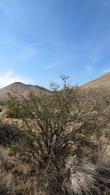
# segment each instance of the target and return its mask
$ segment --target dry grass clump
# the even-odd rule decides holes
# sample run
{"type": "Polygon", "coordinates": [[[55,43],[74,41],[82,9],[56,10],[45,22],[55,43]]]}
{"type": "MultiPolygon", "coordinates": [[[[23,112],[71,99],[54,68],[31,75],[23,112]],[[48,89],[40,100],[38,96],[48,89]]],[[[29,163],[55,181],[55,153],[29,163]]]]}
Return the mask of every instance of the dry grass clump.
{"type": "MultiPolygon", "coordinates": [[[[110,134],[110,132],[106,131],[105,131],[99,142],[99,145],[101,142],[101,147],[99,147],[99,151],[97,154],[97,158],[95,162],[82,159],[73,158],[71,157],[66,164],[66,169],[68,173],[64,181],[63,186],[63,187],[65,191],[68,195],[106,195],[110,194],[110,141],[108,134],[110,134]]],[[[95,155],[93,154],[95,153],[91,153],[91,156],[95,155]]]]}
{"type": "Polygon", "coordinates": [[[69,195],[86,195],[94,193],[92,192],[97,192],[97,181],[96,176],[97,178],[96,166],[92,164],[87,162],[84,162],[78,165],[74,165],[74,164],[72,165],[71,163],[67,165],[68,171],[69,169],[69,174],[68,178],[66,178],[63,185],[65,190],[67,191],[69,195]]]}
{"type": "Polygon", "coordinates": [[[86,162],[86,164],[81,163],[80,165],[72,166],[69,170],[69,175],[65,180],[63,184],[63,188],[65,192],[69,195],[106,195],[106,192],[109,188],[110,190],[110,167],[96,165],[89,163],[86,162]]]}

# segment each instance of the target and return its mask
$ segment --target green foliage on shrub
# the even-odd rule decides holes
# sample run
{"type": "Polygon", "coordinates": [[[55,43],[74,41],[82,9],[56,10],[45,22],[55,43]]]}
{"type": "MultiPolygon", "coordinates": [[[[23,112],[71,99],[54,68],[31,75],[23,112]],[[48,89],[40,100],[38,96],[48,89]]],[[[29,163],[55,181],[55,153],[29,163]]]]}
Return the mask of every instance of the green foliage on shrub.
{"type": "Polygon", "coordinates": [[[10,96],[10,99],[8,100],[6,105],[7,109],[7,113],[8,117],[13,118],[19,118],[17,119],[25,117],[30,117],[29,109],[27,108],[26,107],[25,100],[24,99],[20,100],[17,99],[17,97],[10,96]]]}
{"type": "Polygon", "coordinates": [[[89,144],[91,134],[97,129],[98,132],[99,124],[99,115],[98,111],[94,115],[93,111],[96,109],[96,105],[93,99],[86,97],[84,93],[80,89],[79,87],[72,87],[67,85],[67,81],[68,77],[62,76],[63,83],[63,87],[60,91],[58,88],[58,85],[54,84],[51,85],[53,89],[53,95],[45,95],[43,94],[39,97],[33,96],[31,93],[30,99],[26,99],[22,97],[22,102],[12,96],[8,104],[10,115],[13,117],[22,118],[25,125],[27,129],[28,134],[27,138],[28,142],[28,146],[30,144],[30,150],[34,158],[41,164],[51,161],[57,168],[64,163],[64,160],[69,153],[69,149],[74,145],[77,149],[73,152],[80,156],[81,156],[81,152],[80,148],[82,145],[88,147],[93,144],[89,144]],[[31,142],[29,142],[29,137],[32,137],[31,142]]]}
{"type": "Polygon", "coordinates": [[[20,116],[20,111],[19,113],[20,107],[20,103],[18,102],[16,97],[11,97],[10,95],[10,98],[8,102],[7,103],[7,110],[8,108],[7,115],[10,117],[15,118],[19,118],[20,116]]]}

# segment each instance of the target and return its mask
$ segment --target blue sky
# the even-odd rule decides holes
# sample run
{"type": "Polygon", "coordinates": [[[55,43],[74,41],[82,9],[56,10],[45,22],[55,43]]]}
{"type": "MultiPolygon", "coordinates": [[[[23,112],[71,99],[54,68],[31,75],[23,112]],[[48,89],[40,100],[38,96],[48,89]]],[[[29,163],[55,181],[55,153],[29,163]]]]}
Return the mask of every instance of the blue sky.
{"type": "Polygon", "coordinates": [[[51,81],[59,82],[59,75],[64,74],[70,75],[72,85],[85,83],[93,79],[110,71],[110,0],[38,0],[0,0],[0,87],[6,86],[6,85],[16,81],[21,81],[26,83],[30,83],[48,87],[51,81]]]}

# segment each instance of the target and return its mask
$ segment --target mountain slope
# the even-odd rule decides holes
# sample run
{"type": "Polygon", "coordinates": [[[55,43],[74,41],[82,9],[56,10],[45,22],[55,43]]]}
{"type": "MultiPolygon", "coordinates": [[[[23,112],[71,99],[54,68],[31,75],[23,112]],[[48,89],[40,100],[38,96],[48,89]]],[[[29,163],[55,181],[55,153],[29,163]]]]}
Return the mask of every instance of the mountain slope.
{"type": "Polygon", "coordinates": [[[22,96],[26,98],[29,97],[30,93],[35,94],[33,95],[39,96],[41,94],[48,94],[46,95],[52,94],[50,93],[52,92],[47,89],[42,87],[31,85],[27,85],[23,83],[19,82],[14,82],[16,83],[13,83],[1,89],[0,90],[0,101],[5,101],[9,99],[9,94],[13,96],[18,97],[19,100],[21,97],[22,96]]]}
{"type": "Polygon", "coordinates": [[[88,83],[81,86],[82,89],[93,89],[104,88],[109,89],[110,87],[110,73],[108,73],[102,76],[97,79],[94,80],[88,83]]]}

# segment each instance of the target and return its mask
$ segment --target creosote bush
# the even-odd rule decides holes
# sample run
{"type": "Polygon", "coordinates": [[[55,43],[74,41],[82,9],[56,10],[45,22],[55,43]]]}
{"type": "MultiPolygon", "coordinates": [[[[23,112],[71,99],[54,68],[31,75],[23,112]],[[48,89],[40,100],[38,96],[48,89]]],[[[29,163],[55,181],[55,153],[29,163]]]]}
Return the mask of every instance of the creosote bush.
{"type": "MultiPolygon", "coordinates": [[[[53,95],[43,95],[42,93],[40,97],[35,97],[31,93],[30,100],[23,98],[21,102],[12,97],[9,104],[9,108],[11,115],[15,116],[15,115],[22,118],[27,128],[28,139],[31,145],[32,149],[32,155],[40,164],[44,164],[45,162],[50,161],[58,168],[59,165],[68,154],[70,146],[75,145],[83,144],[88,145],[88,141],[91,134],[98,124],[96,124],[96,114],[93,116],[91,121],[91,112],[94,111],[95,103],[88,101],[87,107],[86,105],[87,101],[81,91],[78,87],[67,87],[67,77],[63,76],[62,79],[64,82],[63,88],[59,91],[55,85],[53,85],[53,95]],[[87,139],[84,138],[87,136],[87,139]]],[[[98,116],[97,119],[98,121],[98,116]]]]}

